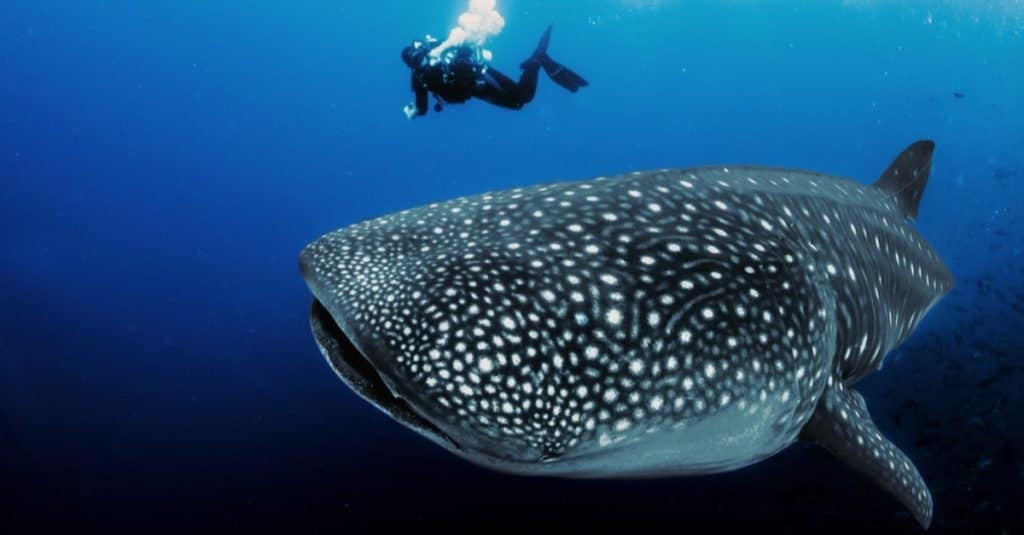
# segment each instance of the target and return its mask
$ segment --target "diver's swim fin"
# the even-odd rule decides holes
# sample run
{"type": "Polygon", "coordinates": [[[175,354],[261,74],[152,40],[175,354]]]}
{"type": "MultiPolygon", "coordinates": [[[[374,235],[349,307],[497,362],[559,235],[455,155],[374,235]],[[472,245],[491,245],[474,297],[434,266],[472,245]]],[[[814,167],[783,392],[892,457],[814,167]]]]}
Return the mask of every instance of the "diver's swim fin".
{"type": "Polygon", "coordinates": [[[533,54],[520,65],[524,69],[543,67],[548,76],[556,83],[571,92],[575,92],[580,88],[589,85],[583,77],[555,61],[547,54],[552,28],[549,24],[533,54]]]}
{"type": "Polygon", "coordinates": [[[543,58],[547,57],[547,50],[552,29],[550,24],[542,36],[535,50],[529,58],[521,63],[521,69],[535,68],[539,66],[543,58]]]}
{"type": "Polygon", "coordinates": [[[546,55],[541,61],[541,64],[548,75],[554,82],[571,92],[575,92],[582,87],[589,85],[587,81],[581,76],[568,68],[556,62],[546,55]]]}
{"type": "Polygon", "coordinates": [[[547,54],[547,50],[550,40],[551,33],[552,29],[551,25],[549,25],[542,36],[531,58],[536,58],[545,57],[547,54]]]}

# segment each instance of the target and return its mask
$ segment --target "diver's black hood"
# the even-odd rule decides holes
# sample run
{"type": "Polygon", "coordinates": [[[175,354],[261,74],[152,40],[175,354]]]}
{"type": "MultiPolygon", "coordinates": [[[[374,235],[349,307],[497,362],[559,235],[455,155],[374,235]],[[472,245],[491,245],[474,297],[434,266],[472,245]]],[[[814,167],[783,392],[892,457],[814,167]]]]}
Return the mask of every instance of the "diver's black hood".
{"type": "Polygon", "coordinates": [[[402,51],[401,56],[404,63],[411,68],[416,68],[421,64],[428,53],[429,49],[426,45],[417,42],[405,47],[402,51]]]}

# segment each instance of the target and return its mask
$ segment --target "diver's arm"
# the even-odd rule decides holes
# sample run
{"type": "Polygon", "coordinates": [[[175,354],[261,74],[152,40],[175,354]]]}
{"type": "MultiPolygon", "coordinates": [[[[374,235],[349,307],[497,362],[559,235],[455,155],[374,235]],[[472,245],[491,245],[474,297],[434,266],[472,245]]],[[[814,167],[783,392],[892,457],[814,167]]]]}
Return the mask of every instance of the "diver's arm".
{"type": "Polygon", "coordinates": [[[427,87],[415,72],[412,78],[411,87],[415,95],[415,101],[406,105],[403,110],[407,118],[411,120],[418,116],[424,116],[427,112],[429,92],[427,87]]]}
{"type": "Polygon", "coordinates": [[[416,88],[416,106],[417,114],[422,116],[427,114],[428,106],[428,90],[424,87],[420,86],[416,88]]]}

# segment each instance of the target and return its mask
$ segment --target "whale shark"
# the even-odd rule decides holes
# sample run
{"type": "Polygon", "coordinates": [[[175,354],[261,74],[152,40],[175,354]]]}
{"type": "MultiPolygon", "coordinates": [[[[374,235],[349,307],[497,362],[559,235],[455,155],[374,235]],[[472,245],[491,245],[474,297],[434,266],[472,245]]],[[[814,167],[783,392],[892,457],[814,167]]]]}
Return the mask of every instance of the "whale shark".
{"type": "Polygon", "coordinates": [[[718,473],[749,467],[800,441],[819,445],[898,500],[926,530],[934,512],[929,488],[911,460],[877,429],[855,384],[882,366],[884,358],[908,338],[925,315],[953,288],[954,278],[937,253],[913,227],[930,173],[934,142],[922,139],[906,147],[871,184],[801,169],[742,165],[646,170],[572,181],[548,182],[437,202],[366,220],[321,235],[299,252],[299,270],[311,294],[310,327],[317,346],[332,369],[358,396],[399,423],[470,463],[508,474],[578,478],[646,478],[718,473]]]}

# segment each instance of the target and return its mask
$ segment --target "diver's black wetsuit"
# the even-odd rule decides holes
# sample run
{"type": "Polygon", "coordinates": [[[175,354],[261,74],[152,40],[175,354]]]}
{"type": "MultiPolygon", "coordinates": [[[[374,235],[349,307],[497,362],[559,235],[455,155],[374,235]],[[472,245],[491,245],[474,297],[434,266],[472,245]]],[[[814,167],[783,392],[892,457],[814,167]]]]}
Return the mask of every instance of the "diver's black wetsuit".
{"type": "Polygon", "coordinates": [[[551,30],[549,26],[533,55],[520,65],[523,70],[518,83],[487,65],[478,54],[479,50],[467,45],[450,48],[442,52],[438,58],[431,57],[429,53],[441,43],[417,43],[406,48],[402,54],[403,59],[412,70],[412,89],[415,94],[415,115],[423,115],[427,113],[429,94],[433,93],[438,100],[434,111],[440,111],[443,103],[463,103],[474,97],[507,109],[519,109],[533,100],[536,90],[539,69],[543,67],[550,77],[561,86],[573,92],[588,84],[582,77],[551,59],[546,52],[551,30]]]}

